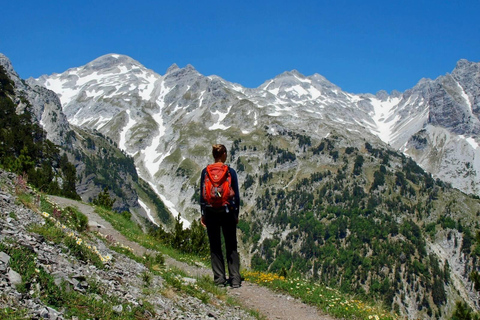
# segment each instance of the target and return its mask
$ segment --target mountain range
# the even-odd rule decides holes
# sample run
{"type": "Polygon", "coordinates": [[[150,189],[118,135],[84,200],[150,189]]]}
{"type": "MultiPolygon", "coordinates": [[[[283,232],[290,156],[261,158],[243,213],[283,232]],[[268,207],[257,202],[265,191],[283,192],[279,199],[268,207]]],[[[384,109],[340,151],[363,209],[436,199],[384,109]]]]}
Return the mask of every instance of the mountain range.
{"type": "MultiPolygon", "coordinates": [[[[60,145],[68,144],[63,128],[73,128],[78,141],[101,137],[120,149],[126,158],[133,162],[139,178],[160,197],[174,216],[181,216],[184,226],[199,217],[198,186],[201,169],[211,161],[211,144],[222,143],[228,147],[230,164],[237,169],[242,197],[242,220],[239,224],[242,264],[253,268],[300,273],[354,293],[380,299],[397,312],[410,318],[446,318],[452,311],[457,300],[466,301],[471,308],[478,308],[478,293],[473,287],[470,273],[478,269],[474,234],[478,230],[479,192],[477,142],[479,126],[480,64],[460,59],[452,73],[434,79],[421,79],[415,87],[404,92],[355,94],[345,92],[319,74],[305,76],[296,71],[285,72],[255,88],[247,88],[215,76],[203,76],[191,65],[181,68],[174,64],[162,76],[124,55],[108,54],[80,67],[35,79],[15,80],[35,100],[51,97],[52,102],[34,104],[35,115],[53,141],[60,145]]],[[[131,199],[122,208],[136,210],[158,225],[170,220],[160,216],[148,191],[128,193],[131,199]]],[[[83,183],[78,193],[85,200],[92,196],[92,184],[83,183]]],[[[14,75],[13,68],[6,57],[0,55],[0,62],[14,75]]],[[[133,185],[137,180],[120,175],[115,180],[124,179],[133,185]]],[[[103,148],[93,149],[91,153],[99,153],[103,148]]]]}
{"type": "Polygon", "coordinates": [[[95,129],[113,139],[121,149],[134,156],[141,175],[155,186],[164,199],[173,199],[171,207],[181,212],[191,207],[191,201],[183,201],[193,194],[186,189],[187,195],[176,200],[177,194],[172,182],[161,173],[172,169],[164,160],[176,152],[193,148],[207,151],[196,159],[188,158],[200,166],[207,163],[209,144],[222,141],[231,146],[228,135],[241,137],[269,127],[269,133],[276,134],[284,128],[305,133],[312,138],[321,139],[333,130],[375,141],[374,135],[385,143],[411,157],[423,168],[434,176],[467,193],[480,194],[478,173],[480,169],[478,142],[480,97],[480,64],[460,59],[452,73],[433,80],[421,79],[417,85],[404,93],[379,91],[376,95],[346,93],[319,74],[306,77],[296,71],[286,72],[252,89],[228,82],[216,76],[203,76],[190,65],[180,69],[175,63],[161,76],[127,56],[110,54],[101,57],[81,67],[70,69],[61,74],[53,74],[28,81],[39,84],[57,93],[69,122],[78,126],[95,129]],[[190,128],[196,139],[180,134],[181,129],[190,128]]]}

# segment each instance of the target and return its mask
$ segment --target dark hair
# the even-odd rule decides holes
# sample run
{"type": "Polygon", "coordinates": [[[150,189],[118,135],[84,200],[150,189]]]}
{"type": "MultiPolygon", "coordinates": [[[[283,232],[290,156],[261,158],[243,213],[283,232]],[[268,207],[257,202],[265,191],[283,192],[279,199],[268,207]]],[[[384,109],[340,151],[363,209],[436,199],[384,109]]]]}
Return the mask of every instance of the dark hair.
{"type": "Polygon", "coordinates": [[[227,150],[225,146],[221,144],[216,144],[212,146],[212,154],[214,158],[215,159],[219,159],[223,154],[227,152],[227,150]]]}

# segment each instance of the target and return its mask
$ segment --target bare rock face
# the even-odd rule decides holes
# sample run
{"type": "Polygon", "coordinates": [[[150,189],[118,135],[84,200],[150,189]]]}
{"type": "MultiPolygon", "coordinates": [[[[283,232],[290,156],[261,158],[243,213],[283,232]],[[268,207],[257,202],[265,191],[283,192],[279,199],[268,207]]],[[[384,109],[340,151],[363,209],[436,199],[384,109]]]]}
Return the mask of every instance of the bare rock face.
{"type": "Polygon", "coordinates": [[[480,64],[472,62],[463,59],[458,62],[456,67],[452,73],[452,76],[460,83],[461,83],[465,93],[464,98],[466,101],[466,103],[471,105],[473,113],[478,117],[480,114],[480,64]]]}
{"type": "Polygon", "coordinates": [[[14,81],[17,100],[17,112],[20,113],[28,108],[33,115],[36,122],[43,127],[47,134],[47,139],[58,145],[65,145],[72,142],[68,138],[68,134],[71,130],[67,118],[63,112],[61,104],[55,92],[37,85],[31,81],[23,81],[14,70],[12,65],[6,56],[0,53],[0,63],[5,69],[10,78],[14,81]]]}
{"type": "Polygon", "coordinates": [[[413,88],[404,93],[402,100],[408,102],[403,105],[402,117],[405,118],[396,127],[399,131],[405,128],[412,128],[408,134],[399,134],[397,140],[393,142],[394,146],[413,158],[423,168],[436,177],[450,183],[455,187],[467,193],[480,194],[480,151],[478,147],[480,129],[479,110],[480,88],[480,64],[461,59],[452,73],[439,77],[435,80],[423,79],[413,88]],[[413,124],[418,119],[416,126],[407,125],[408,121],[413,124]]]}
{"type": "Polygon", "coordinates": [[[452,73],[434,80],[428,88],[430,92],[428,103],[431,105],[430,109],[429,120],[430,124],[446,128],[453,133],[460,135],[478,135],[480,131],[479,112],[480,83],[478,80],[480,76],[479,68],[478,64],[472,63],[465,60],[460,60],[452,73]]]}

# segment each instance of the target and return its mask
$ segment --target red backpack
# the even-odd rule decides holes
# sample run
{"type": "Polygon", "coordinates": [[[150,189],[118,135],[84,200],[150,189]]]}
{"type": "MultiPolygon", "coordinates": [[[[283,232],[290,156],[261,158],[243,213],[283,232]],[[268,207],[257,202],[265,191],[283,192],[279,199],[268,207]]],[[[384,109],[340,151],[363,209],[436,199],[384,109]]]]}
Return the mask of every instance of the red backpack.
{"type": "Polygon", "coordinates": [[[207,205],[211,207],[220,207],[228,205],[235,194],[231,185],[231,177],[228,165],[219,162],[207,166],[204,180],[203,197],[207,205]]]}

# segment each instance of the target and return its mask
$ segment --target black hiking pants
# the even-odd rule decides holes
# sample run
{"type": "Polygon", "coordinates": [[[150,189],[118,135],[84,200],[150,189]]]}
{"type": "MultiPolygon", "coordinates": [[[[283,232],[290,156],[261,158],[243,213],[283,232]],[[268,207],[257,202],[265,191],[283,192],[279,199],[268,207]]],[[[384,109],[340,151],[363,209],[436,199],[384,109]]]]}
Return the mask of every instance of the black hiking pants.
{"type": "Polygon", "coordinates": [[[223,233],[226,250],[226,257],[228,268],[229,280],[233,286],[240,285],[241,279],[239,270],[240,266],[239,257],[237,249],[236,224],[237,226],[236,216],[232,211],[226,212],[225,208],[218,209],[210,208],[205,208],[205,219],[210,246],[211,261],[215,284],[220,285],[225,284],[227,280],[225,273],[225,267],[224,258],[222,250],[221,237],[223,233]]]}

